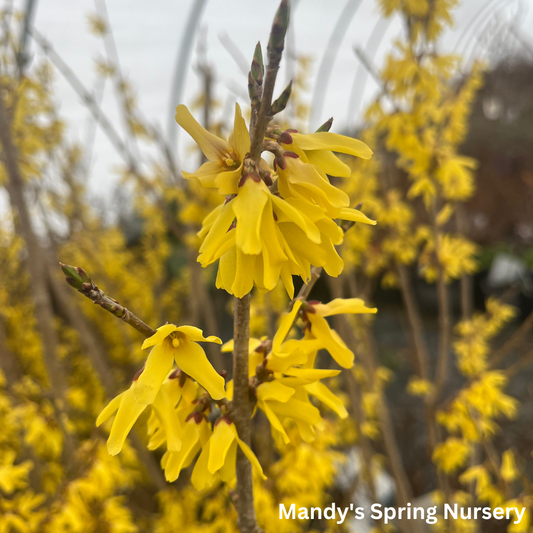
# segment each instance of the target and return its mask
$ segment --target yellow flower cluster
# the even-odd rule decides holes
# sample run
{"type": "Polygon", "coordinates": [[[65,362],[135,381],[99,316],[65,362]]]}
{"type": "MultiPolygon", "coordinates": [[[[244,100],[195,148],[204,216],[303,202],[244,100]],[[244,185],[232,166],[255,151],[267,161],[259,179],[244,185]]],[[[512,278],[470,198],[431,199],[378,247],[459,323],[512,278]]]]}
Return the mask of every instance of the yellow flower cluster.
{"type": "Polygon", "coordinates": [[[339,152],[367,159],[373,152],[361,141],[326,132],[302,135],[291,130],[283,131],[272,125],[265,138],[265,148],[275,153],[274,170],[262,159],[258,168],[249,158],[250,138],[238,104],[235,113],[234,130],[227,142],[206,131],[192,116],[185,106],[178,106],[175,119],[193,138],[208,160],[194,174],[183,173],[186,178],[197,178],[204,187],[216,188],[220,194],[226,195],[226,200],[205,218],[200,235],[203,239],[198,260],[204,267],[219,260],[217,286],[240,298],[250,292],[254,286],[264,290],[272,290],[281,278],[290,297],[294,295],[292,276],[298,274],[304,281],[310,278],[310,266],[322,266],[331,276],[338,276],[343,268],[343,262],[334,247],[343,241],[343,232],[334,220],[339,219],[375,224],[359,211],[349,208],[349,196],[330,183],[326,174],[348,178],[351,170],[332,153],[339,152]]]}
{"type": "MultiPolygon", "coordinates": [[[[190,480],[197,489],[210,488],[218,479],[230,483],[235,477],[235,464],[237,448],[241,449],[251,462],[260,477],[264,477],[261,466],[250,448],[239,437],[227,402],[233,399],[233,382],[228,383],[226,392],[223,377],[212,368],[198,342],[221,342],[217,337],[204,337],[201,331],[191,326],[176,326],[168,324],[159,328],[155,334],[143,343],[143,348],[153,347],[142,370],[138,373],[129,389],[112,400],[104,409],[98,418],[97,425],[102,424],[116,412],[107,446],[109,453],[114,456],[121,451],[128,433],[147,407],[152,407],[148,422],[149,448],[154,450],[165,444],[166,450],[162,462],[167,480],[174,481],[183,469],[191,464],[200,451],[190,480]],[[213,428],[206,415],[211,411],[211,399],[219,403],[221,410],[213,428]],[[207,393],[199,396],[199,384],[207,393]],[[172,368],[175,362],[179,369],[172,368]]],[[[287,423],[295,423],[304,442],[312,442],[324,423],[319,410],[309,400],[314,397],[342,418],[348,417],[343,402],[320,380],[340,374],[338,370],[325,370],[314,368],[319,349],[326,349],[340,366],[348,369],[353,365],[354,355],[327,321],[326,317],[341,314],[375,313],[376,309],[367,308],[361,299],[336,299],[327,304],[295,300],[291,311],[282,320],[272,341],[250,339],[250,377],[256,379],[255,388],[258,408],[264,412],[270,422],[273,434],[287,444],[291,441],[285,428],[287,423]],[[298,340],[286,338],[297,319],[302,319],[305,328],[304,338],[298,340]]],[[[233,350],[231,341],[224,346],[224,350],[233,350]]]]}

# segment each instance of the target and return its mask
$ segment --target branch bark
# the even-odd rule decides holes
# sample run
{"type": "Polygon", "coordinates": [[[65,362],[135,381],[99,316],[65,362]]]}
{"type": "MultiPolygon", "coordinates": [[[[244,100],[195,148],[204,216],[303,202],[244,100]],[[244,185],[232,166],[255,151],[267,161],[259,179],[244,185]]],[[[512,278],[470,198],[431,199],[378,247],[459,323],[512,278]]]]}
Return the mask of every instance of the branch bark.
{"type": "MultiPolygon", "coordinates": [[[[249,355],[250,313],[250,305],[251,295],[249,294],[240,299],[234,297],[234,341],[233,364],[233,380],[234,388],[232,416],[240,438],[250,446],[251,442],[251,423],[252,407],[249,395],[248,359],[249,355]]],[[[253,533],[258,531],[255,513],[251,464],[239,448],[237,454],[236,470],[237,478],[237,498],[236,505],[239,517],[238,524],[241,533],[253,533]]]]}

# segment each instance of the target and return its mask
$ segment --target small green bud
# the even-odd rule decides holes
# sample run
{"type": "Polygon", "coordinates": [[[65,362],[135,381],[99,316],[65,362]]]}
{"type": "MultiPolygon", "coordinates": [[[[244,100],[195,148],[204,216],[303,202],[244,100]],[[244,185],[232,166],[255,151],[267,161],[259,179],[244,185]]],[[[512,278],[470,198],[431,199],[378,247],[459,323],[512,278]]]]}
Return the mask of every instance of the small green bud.
{"type": "Polygon", "coordinates": [[[275,15],[270,36],[268,48],[271,49],[277,53],[282,53],[284,46],[284,39],[289,26],[290,12],[289,0],[282,0],[282,1],[275,15]]]}
{"type": "Polygon", "coordinates": [[[333,117],[332,117],[329,119],[322,125],[316,130],[316,133],[321,132],[329,132],[330,129],[332,125],[333,119],[333,117]]]}
{"type": "Polygon", "coordinates": [[[285,109],[288,103],[291,94],[292,86],[292,79],[291,81],[281,94],[278,99],[273,102],[271,110],[272,110],[272,115],[279,113],[285,109]]]}
{"type": "Polygon", "coordinates": [[[92,282],[90,278],[86,272],[80,267],[76,267],[60,263],[61,268],[63,272],[66,276],[66,281],[73,287],[78,290],[83,290],[86,283],[87,284],[91,284],[92,282]]]}
{"type": "Polygon", "coordinates": [[[255,49],[252,63],[251,68],[251,75],[254,80],[259,84],[257,85],[262,85],[264,74],[264,67],[262,51],[260,42],[258,42],[255,49]]]}

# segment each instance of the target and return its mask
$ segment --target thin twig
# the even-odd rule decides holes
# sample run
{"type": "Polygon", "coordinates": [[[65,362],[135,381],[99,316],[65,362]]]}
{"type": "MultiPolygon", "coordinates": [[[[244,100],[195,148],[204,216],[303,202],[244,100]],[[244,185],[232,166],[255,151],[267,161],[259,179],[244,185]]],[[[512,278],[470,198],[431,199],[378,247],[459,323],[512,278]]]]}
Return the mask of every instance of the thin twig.
{"type": "Polygon", "coordinates": [[[133,327],[143,335],[148,338],[157,332],[149,326],[128,309],[122,306],[119,302],[108,296],[91,280],[83,270],[78,267],[73,267],[60,263],[61,268],[67,276],[67,282],[95,304],[99,305],[104,309],[133,327]],[[75,278],[74,269],[81,276],[79,280],[75,278]]]}
{"type": "Polygon", "coordinates": [[[513,334],[492,356],[489,361],[489,368],[494,368],[498,366],[509,353],[512,350],[520,345],[525,337],[533,327],[533,311],[527,317],[520,326],[513,334]]]}

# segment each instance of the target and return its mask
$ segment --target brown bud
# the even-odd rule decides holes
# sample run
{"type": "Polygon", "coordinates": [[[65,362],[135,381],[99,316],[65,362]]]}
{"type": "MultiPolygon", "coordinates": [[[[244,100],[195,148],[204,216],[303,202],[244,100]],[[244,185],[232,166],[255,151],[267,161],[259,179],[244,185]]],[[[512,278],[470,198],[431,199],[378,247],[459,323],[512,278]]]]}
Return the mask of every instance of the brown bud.
{"type": "Polygon", "coordinates": [[[278,141],[283,144],[291,144],[293,143],[293,139],[290,133],[286,130],[280,134],[278,141]]]}

